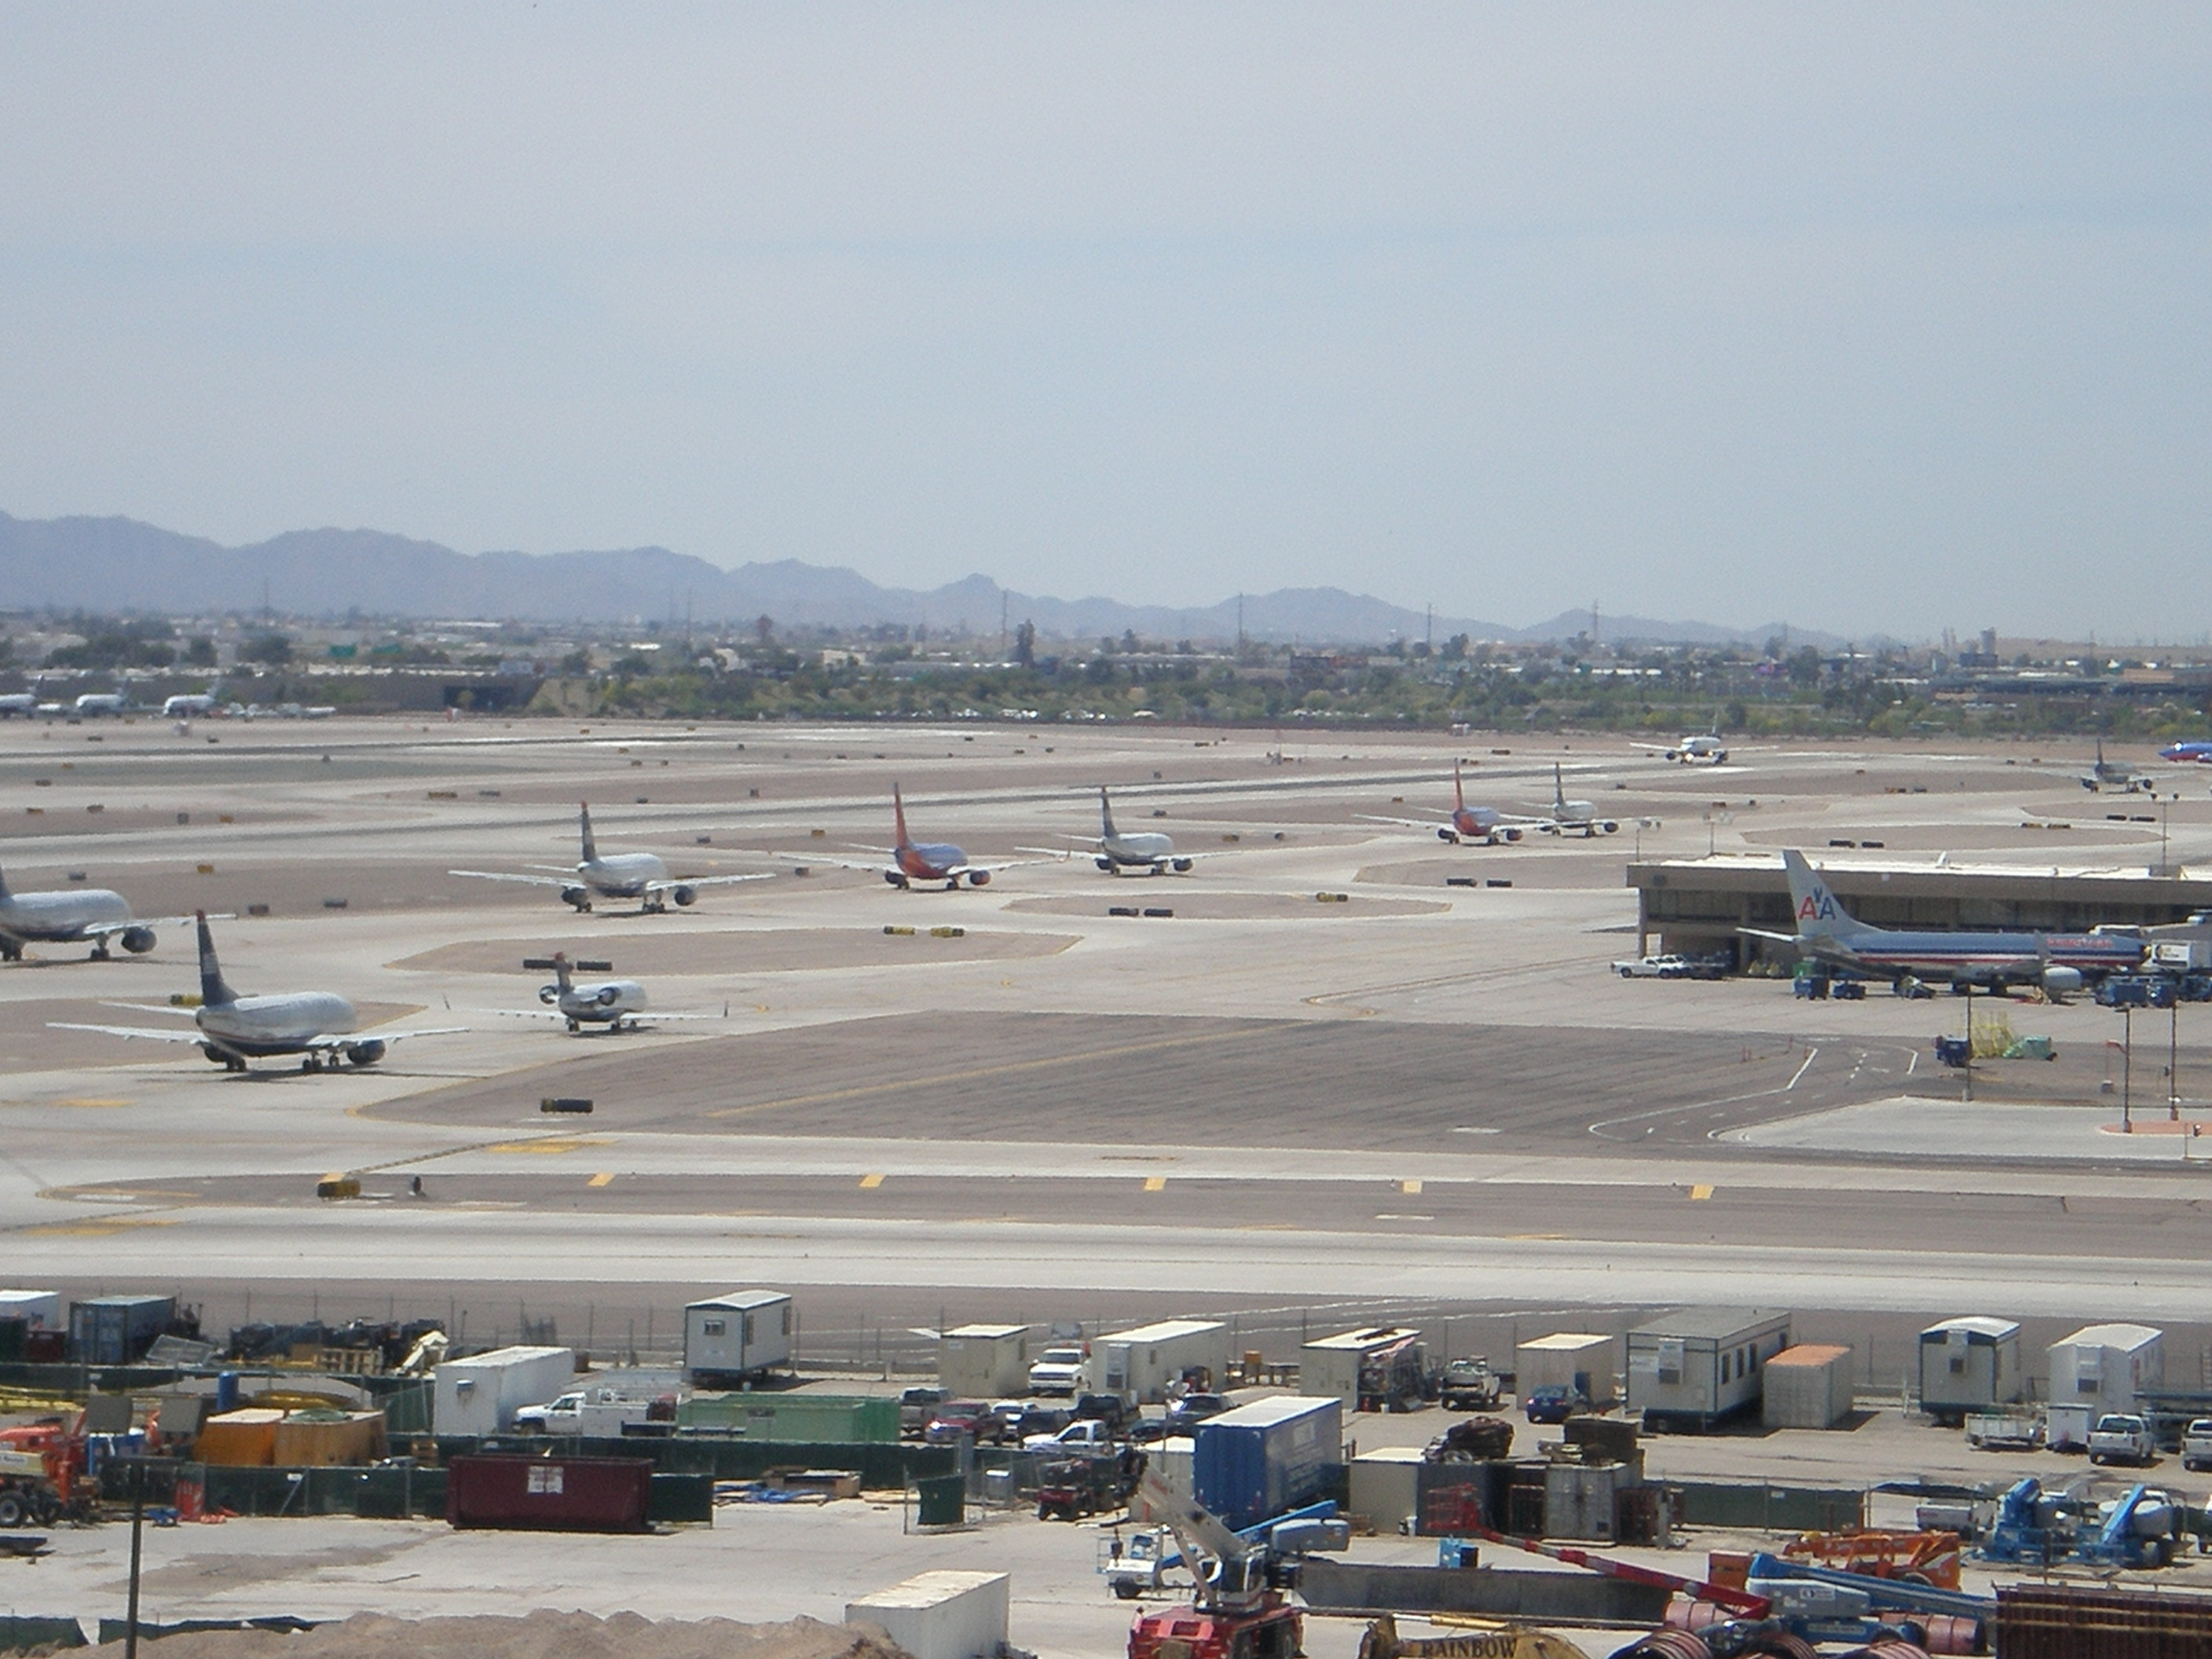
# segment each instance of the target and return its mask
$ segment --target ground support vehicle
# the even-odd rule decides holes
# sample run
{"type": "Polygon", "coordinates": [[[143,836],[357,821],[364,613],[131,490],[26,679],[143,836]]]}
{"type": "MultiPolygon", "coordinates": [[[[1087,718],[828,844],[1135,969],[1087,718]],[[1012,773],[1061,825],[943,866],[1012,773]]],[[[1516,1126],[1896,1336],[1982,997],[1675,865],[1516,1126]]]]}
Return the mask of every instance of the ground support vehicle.
{"type": "Polygon", "coordinates": [[[1039,1520],[1062,1520],[1071,1522],[1118,1507],[1124,1496],[1121,1477],[1121,1460],[1112,1455],[1070,1457],[1047,1463],[1040,1470],[1037,1512],[1039,1520]]]}
{"type": "Polygon", "coordinates": [[[64,1506],[61,1492],[49,1475],[46,1458],[35,1452],[5,1448],[0,1450],[0,1529],[27,1525],[47,1526],[60,1516],[64,1506]]]}
{"type": "Polygon", "coordinates": [[[1503,1397],[1499,1379],[1491,1369],[1486,1358],[1464,1358],[1449,1360],[1443,1369],[1438,1394],[1439,1401],[1447,1411],[1491,1411],[1499,1409],[1503,1397]]]}
{"type": "Polygon", "coordinates": [[[2153,1434],[2144,1417],[2130,1413],[2107,1413],[2099,1419],[2090,1433],[2087,1456],[2092,1464],[2126,1463],[2145,1468],[2157,1462],[2157,1449],[2153,1434]]]}
{"type": "Polygon", "coordinates": [[[2099,1567],[2138,1570],[2164,1566],[2178,1551],[2181,1516],[2178,1504],[2140,1482],[2107,1507],[2045,1492],[2039,1480],[2028,1476],[2015,1484],[2001,1500],[1996,1522],[1977,1553],[1983,1559],[2014,1565],[2044,1565],[2069,1562],[2099,1567]]]}
{"type": "Polygon", "coordinates": [[[2188,1423],[2182,1437],[2180,1449],[2183,1466],[2186,1471],[2199,1472],[2212,1468],[2212,1418],[2199,1418],[2188,1423]]]}
{"type": "Polygon", "coordinates": [[[950,1389],[932,1385],[920,1385],[903,1389],[899,1397],[899,1426],[902,1438],[918,1438],[921,1437],[939,1408],[952,1398],[950,1389]]]}

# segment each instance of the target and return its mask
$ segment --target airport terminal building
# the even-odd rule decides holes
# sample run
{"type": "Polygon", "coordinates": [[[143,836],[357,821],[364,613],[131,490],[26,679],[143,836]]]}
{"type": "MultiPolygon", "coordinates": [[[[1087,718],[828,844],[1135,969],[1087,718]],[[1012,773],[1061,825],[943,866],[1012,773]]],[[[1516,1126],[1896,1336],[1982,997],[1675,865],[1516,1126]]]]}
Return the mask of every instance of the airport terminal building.
{"type": "MultiPolygon", "coordinates": [[[[1867,924],[1893,929],[2006,929],[2083,933],[2097,925],[2169,927],[2212,910],[2212,871],[2155,875],[2138,866],[1963,866],[1850,855],[1824,858],[1808,849],[1807,855],[1852,915],[1867,924]]],[[[1789,933],[1796,927],[1779,851],[1631,862],[1626,881],[1638,894],[1638,952],[1730,953],[1740,969],[1763,956],[1790,962],[1796,954],[1788,944],[1747,936],[1741,928],[1789,933]]]]}

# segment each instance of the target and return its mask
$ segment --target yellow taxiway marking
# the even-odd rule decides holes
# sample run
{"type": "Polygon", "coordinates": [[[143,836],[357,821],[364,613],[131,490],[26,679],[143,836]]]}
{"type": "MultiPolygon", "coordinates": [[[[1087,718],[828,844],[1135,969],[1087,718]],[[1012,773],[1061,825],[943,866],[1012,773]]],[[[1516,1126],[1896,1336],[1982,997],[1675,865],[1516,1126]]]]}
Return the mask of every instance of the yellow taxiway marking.
{"type": "Polygon", "coordinates": [[[866,1190],[874,1189],[881,1187],[884,1180],[884,1176],[880,1172],[865,1174],[860,1182],[860,1188],[866,1190]]]}
{"type": "Polygon", "coordinates": [[[1692,1187],[1689,1193],[1689,1197],[1692,1201],[1704,1201],[1710,1200],[1714,1192],[1714,1187],[1710,1184],[1696,1184],[1692,1187]]]}
{"type": "Polygon", "coordinates": [[[1418,1194],[1423,1190],[1423,1182],[1419,1178],[1404,1179],[1399,1183],[1401,1193],[1407,1194],[1418,1194]]]}
{"type": "Polygon", "coordinates": [[[78,1109],[113,1109],[128,1107],[135,1103],[129,1099],[116,1097],[61,1097],[49,1103],[58,1107],[78,1109]]]}
{"type": "Polygon", "coordinates": [[[1167,1176],[1156,1175],[1146,1177],[1143,1183],[1143,1191],[1149,1193],[1163,1192],[1167,1183],[1167,1176]]]}
{"type": "Polygon", "coordinates": [[[613,1172],[599,1172],[591,1177],[587,1185],[593,1188],[603,1188],[608,1186],[615,1177],[613,1172]]]}
{"type": "Polygon", "coordinates": [[[1239,1030],[1121,1045],[915,1079],[905,1079],[771,1100],[753,1104],[716,1109],[705,1115],[712,1118],[727,1118],[796,1107],[811,1106],[945,1085],[967,1083],[988,1078],[1009,1075],[1248,1037],[1250,1032],[1239,1030]]]}
{"type": "Polygon", "coordinates": [[[490,1146],[486,1150],[493,1153],[514,1154],[557,1155],[611,1144],[606,1139],[568,1139],[550,1138],[543,1139],[504,1142],[490,1146]]]}
{"type": "Polygon", "coordinates": [[[21,1230],[21,1236],[68,1237],[109,1237],[134,1229],[177,1224],[173,1218],[96,1218],[33,1226],[21,1230]]]}

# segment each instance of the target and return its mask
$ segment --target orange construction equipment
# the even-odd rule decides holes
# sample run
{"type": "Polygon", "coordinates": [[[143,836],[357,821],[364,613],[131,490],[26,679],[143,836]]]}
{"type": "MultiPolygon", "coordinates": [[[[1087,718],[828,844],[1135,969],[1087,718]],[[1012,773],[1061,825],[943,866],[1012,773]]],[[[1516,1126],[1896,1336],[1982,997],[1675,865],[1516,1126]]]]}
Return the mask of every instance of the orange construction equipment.
{"type": "Polygon", "coordinates": [[[1884,1532],[1881,1530],[1803,1534],[1780,1552],[1784,1557],[1867,1577],[1903,1580],[1954,1591],[1960,1588],[1961,1547],[1958,1534],[1946,1531],[1884,1532]]]}

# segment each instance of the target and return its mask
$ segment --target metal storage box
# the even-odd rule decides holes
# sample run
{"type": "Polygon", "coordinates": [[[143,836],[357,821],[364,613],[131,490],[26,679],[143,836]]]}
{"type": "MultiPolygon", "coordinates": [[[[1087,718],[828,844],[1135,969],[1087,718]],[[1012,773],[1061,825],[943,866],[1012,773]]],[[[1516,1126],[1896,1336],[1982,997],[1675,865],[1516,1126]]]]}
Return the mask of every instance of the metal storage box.
{"type": "Polygon", "coordinates": [[[2138,1391],[2160,1389],[2163,1382],[2162,1332],[2152,1328],[2129,1323],[2108,1323],[2083,1328],[2049,1347],[2049,1400],[2054,1405],[2086,1406],[2094,1416],[2106,1413],[2131,1413],[2136,1410],[2138,1391]]]}
{"type": "Polygon", "coordinates": [[[678,1404],[676,1420],[679,1428],[726,1433],[752,1440],[822,1444],[891,1443],[899,1438],[898,1403],[896,1397],[735,1392],[695,1395],[678,1404]]]}
{"type": "Polygon", "coordinates": [[[1619,1337],[1593,1333],[1556,1333],[1521,1343],[1516,1350],[1516,1389],[1523,1401],[1536,1387],[1553,1386],[1579,1389],[1594,1406],[1608,1410],[1618,1401],[1617,1371],[1620,1344],[1619,1337]]]}
{"type": "Polygon", "coordinates": [[[1085,1373],[1090,1391],[1115,1395],[1132,1403],[1163,1402],[1170,1385],[1187,1376],[1197,1376],[1208,1388],[1225,1378],[1229,1358],[1229,1334],[1226,1324],[1216,1321],[1170,1320],[1102,1335],[1094,1341],[1085,1373]]]}
{"type": "Polygon", "coordinates": [[[147,1295],[113,1295],[71,1304],[70,1320],[70,1357],[80,1364],[125,1364],[142,1358],[155,1339],[165,1331],[176,1316],[173,1297],[147,1295]]]}
{"type": "Polygon", "coordinates": [[[939,1570],[922,1573],[846,1605],[846,1623],[872,1625],[884,1631],[896,1646],[917,1659],[994,1659],[1006,1642],[1009,1626],[1010,1580],[1006,1573],[939,1570]]]}
{"type": "Polygon", "coordinates": [[[447,1520],[456,1527],[599,1532],[641,1532],[647,1530],[653,1466],[646,1460],[470,1455],[454,1458],[448,1468],[447,1520]]]}
{"type": "Polygon", "coordinates": [[[0,1289],[0,1319],[21,1317],[31,1329],[58,1329],[63,1328],[62,1299],[58,1292],[24,1289],[0,1289]]]}
{"type": "Polygon", "coordinates": [[[1680,1310],[1631,1331],[1626,1340],[1629,1408],[1642,1414],[1646,1431],[1673,1428],[1700,1431],[1759,1406],[1765,1362],[1790,1344],[1790,1315],[1778,1311],[1740,1308],[1703,1308],[1680,1310]]]}
{"type": "Polygon", "coordinates": [[[1196,1498],[1231,1528],[1243,1528],[1317,1500],[1334,1487],[1341,1458],[1341,1407],[1336,1399],[1285,1395],[1260,1401],[1209,1419],[1199,1425],[1194,1441],[1193,1466],[1196,1498]]]}
{"type": "Polygon", "coordinates": [[[489,1436],[513,1429],[515,1412],[522,1407],[550,1402],[575,1384],[574,1352],[570,1348],[550,1346],[511,1346],[474,1356],[441,1362],[433,1373],[433,1428],[438,1436],[489,1436]]]}
{"type": "Polygon", "coordinates": [[[1030,1328],[1025,1325],[969,1324],[941,1333],[939,1348],[939,1383],[955,1398],[998,1399],[1027,1393],[1030,1328]]]}
{"type": "Polygon", "coordinates": [[[1418,1514],[1421,1472],[1424,1466],[1422,1449],[1415,1447],[1391,1447],[1361,1452],[1349,1464],[1348,1507],[1351,1513],[1364,1518],[1376,1532],[1387,1534],[1397,1532],[1418,1514]]]}
{"type": "Polygon", "coordinates": [[[687,1305],[684,1316],[684,1370],[692,1381],[708,1386],[729,1386],[791,1363],[793,1315],[790,1294],[766,1290],[740,1290],[687,1305]]]}
{"type": "Polygon", "coordinates": [[[2016,1322],[1990,1317],[1962,1316],[1942,1321],[1921,1331],[1918,1345],[1918,1392],[1921,1408],[1942,1422],[1956,1424],[1967,1413],[2021,1401],[2026,1381],[2020,1351],[2021,1327],[2016,1322]]]}
{"type": "Polygon", "coordinates": [[[1784,1350],[1766,1361],[1762,1401],[1762,1422],[1768,1428],[1829,1429],[1850,1416],[1853,1405],[1850,1347],[1824,1345],[1798,1345],[1784,1350]]]}

